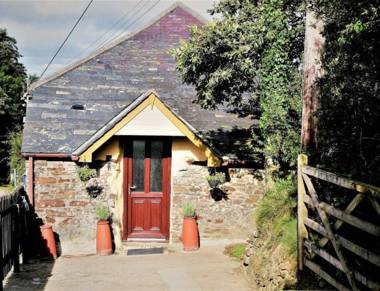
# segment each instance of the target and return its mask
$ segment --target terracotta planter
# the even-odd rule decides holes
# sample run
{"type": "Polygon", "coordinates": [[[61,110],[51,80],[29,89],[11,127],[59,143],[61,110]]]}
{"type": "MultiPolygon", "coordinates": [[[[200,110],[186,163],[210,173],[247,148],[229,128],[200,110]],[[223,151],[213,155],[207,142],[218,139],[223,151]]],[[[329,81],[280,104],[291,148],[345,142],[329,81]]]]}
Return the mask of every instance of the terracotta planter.
{"type": "Polygon", "coordinates": [[[40,227],[42,239],[43,246],[42,244],[43,253],[50,256],[55,259],[57,258],[57,252],[56,243],[52,227],[50,224],[45,224],[41,226],[40,227]]]}
{"type": "Polygon", "coordinates": [[[195,217],[184,217],[183,224],[182,233],[182,237],[183,249],[186,251],[193,251],[199,249],[199,240],[198,229],[196,219],[195,217]]]}
{"type": "Polygon", "coordinates": [[[112,240],[109,222],[105,220],[101,220],[97,222],[96,242],[96,246],[97,254],[100,255],[110,255],[112,252],[112,240]]]}

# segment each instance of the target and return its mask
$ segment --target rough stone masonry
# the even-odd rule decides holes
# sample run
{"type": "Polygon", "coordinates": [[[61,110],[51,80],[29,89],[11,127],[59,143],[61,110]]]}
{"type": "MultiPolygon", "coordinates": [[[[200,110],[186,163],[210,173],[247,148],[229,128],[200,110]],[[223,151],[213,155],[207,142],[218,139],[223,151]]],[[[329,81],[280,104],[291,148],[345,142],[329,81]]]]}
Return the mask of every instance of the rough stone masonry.
{"type": "MultiPolygon", "coordinates": [[[[208,174],[207,166],[190,165],[172,178],[170,232],[171,242],[180,241],[182,226],[182,205],[186,202],[192,202],[197,207],[198,222],[201,239],[227,239],[246,238],[256,204],[263,194],[263,184],[259,172],[247,169],[228,169],[229,181],[223,184],[215,195],[211,192],[206,178],[208,174]]],[[[77,171],[79,166],[73,161],[35,160],[35,207],[37,215],[46,223],[52,223],[54,231],[59,234],[61,241],[77,239],[86,240],[94,240],[96,227],[95,206],[99,201],[106,201],[114,214],[112,224],[113,232],[121,232],[121,223],[117,218],[122,216],[114,205],[118,194],[111,191],[113,181],[112,176],[116,169],[116,163],[110,161],[99,165],[98,171],[98,177],[104,188],[101,195],[95,198],[90,197],[85,188],[85,183],[80,180],[77,171]]],[[[116,239],[121,237],[119,233],[114,233],[116,239]]],[[[121,242],[114,242],[120,247],[121,242]]]]}

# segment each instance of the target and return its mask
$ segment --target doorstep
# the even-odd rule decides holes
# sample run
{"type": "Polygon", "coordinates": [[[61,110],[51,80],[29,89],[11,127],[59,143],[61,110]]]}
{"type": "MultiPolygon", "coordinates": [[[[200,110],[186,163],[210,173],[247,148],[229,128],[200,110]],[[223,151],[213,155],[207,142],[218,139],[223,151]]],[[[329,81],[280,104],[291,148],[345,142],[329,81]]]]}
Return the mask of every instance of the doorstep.
{"type": "Polygon", "coordinates": [[[117,253],[127,255],[128,250],[148,249],[153,248],[163,248],[163,254],[167,254],[168,250],[169,242],[165,240],[159,241],[161,240],[154,239],[156,240],[148,239],[141,239],[137,240],[133,240],[123,241],[120,249],[117,253]]]}

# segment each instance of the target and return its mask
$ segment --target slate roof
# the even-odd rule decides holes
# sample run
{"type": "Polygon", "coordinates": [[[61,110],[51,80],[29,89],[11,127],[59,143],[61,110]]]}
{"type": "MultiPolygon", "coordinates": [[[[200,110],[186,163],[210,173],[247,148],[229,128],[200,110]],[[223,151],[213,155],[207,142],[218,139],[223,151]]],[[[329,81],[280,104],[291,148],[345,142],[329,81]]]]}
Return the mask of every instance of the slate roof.
{"type": "Polygon", "coordinates": [[[179,40],[189,38],[188,26],[193,25],[201,25],[205,22],[193,12],[181,4],[177,3],[158,19],[140,31],[106,46],[99,51],[95,52],[87,58],[36,84],[30,93],[31,97],[27,105],[22,153],[54,153],[71,154],[138,97],[150,89],[154,89],[159,95],[161,100],[203,136],[214,136],[209,141],[219,132],[227,133],[231,130],[249,128],[252,124],[252,120],[240,118],[223,110],[213,111],[204,110],[192,102],[196,96],[194,89],[182,83],[175,68],[175,61],[168,51],[179,46],[179,40]],[[75,110],[70,108],[75,104],[83,104],[86,110],[75,110]]]}

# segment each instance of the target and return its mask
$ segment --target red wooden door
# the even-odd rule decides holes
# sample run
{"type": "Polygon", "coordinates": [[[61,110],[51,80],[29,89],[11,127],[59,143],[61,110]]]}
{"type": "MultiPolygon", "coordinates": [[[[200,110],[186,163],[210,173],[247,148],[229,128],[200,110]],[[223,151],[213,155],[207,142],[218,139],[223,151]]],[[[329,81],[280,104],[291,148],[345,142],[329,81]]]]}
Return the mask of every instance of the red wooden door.
{"type": "Polygon", "coordinates": [[[144,239],[148,238],[153,239],[169,239],[170,180],[171,154],[171,140],[168,138],[150,137],[152,138],[141,138],[137,137],[128,139],[125,144],[124,155],[124,198],[125,203],[124,220],[124,239],[144,239]]]}

